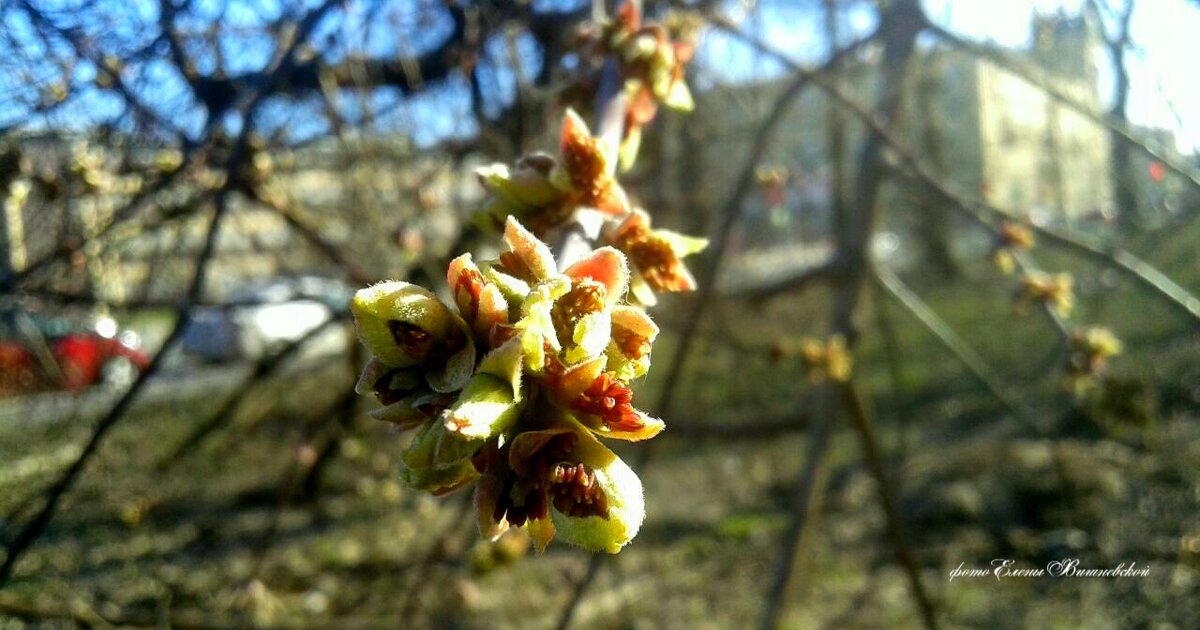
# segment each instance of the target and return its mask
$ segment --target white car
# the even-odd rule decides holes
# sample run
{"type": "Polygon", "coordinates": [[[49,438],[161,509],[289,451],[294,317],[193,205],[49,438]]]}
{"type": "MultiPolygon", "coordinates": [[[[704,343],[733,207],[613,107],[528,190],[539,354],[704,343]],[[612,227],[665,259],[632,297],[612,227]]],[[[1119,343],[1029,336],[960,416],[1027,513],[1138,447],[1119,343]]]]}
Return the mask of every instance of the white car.
{"type": "MultiPolygon", "coordinates": [[[[240,359],[257,360],[281,351],[346,310],[352,293],[348,286],[336,280],[307,276],[280,279],[238,291],[226,306],[203,307],[195,310],[183,336],[182,346],[184,353],[213,362],[222,362],[240,359]]],[[[306,356],[321,356],[345,351],[348,341],[344,326],[334,324],[327,327],[306,342],[302,354],[306,356]]]]}

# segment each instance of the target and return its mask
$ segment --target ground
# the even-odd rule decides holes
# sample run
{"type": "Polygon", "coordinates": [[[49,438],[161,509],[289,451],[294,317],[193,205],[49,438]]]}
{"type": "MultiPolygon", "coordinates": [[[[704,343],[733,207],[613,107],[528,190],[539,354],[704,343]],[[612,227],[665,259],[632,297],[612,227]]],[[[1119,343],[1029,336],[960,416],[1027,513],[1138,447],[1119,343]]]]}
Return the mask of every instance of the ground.
{"type": "MultiPolygon", "coordinates": [[[[337,396],[350,377],[346,362],[309,359],[250,396],[233,421],[183,457],[168,458],[179,441],[222,404],[220,395],[183,396],[143,405],[116,430],[0,596],[0,627],[69,622],[236,626],[371,627],[552,627],[589,561],[586,553],[557,543],[539,557],[517,536],[489,545],[479,542],[467,496],[432,497],[406,490],[393,479],[394,462],[404,440],[357,411],[349,430],[338,429],[337,396]],[[329,439],[337,454],[310,495],[297,473],[329,439]]],[[[1200,344],[1191,325],[1127,281],[1068,257],[1046,256],[1045,268],[1072,267],[1081,293],[1077,321],[1104,322],[1127,342],[1110,373],[1126,406],[1076,405],[1048,369],[1057,358],[1053,332],[1036,313],[1016,318],[1009,308],[1010,290],[983,266],[968,265],[954,282],[906,274],[907,281],[990,362],[1036,421],[1053,428],[1052,438],[1030,434],[955,359],[893,301],[883,313],[895,330],[898,373],[890,372],[874,315],[865,318],[857,371],[886,450],[902,481],[902,506],[923,576],[946,627],[1189,628],[1200,614],[1200,344]],[[1066,557],[1098,569],[1131,562],[1152,569],[1147,578],[948,578],[955,566],[984,567],[999,557],[1030,569],[1066,557]]],[[[648,518],[635,542],[603,567],[575,614],[576,627],[742,627],[754,623],[775,567],[807,438],[801,419],[794,431],[703,437],[688,427],[751,424],[803,410],[807,381],[794,358],[772,358],[772,345],[797,331],[819,332],[827,302],[817,290],[757,306],[723,303],[705,323],[678,404],[648,461],[639,467],[646,487],[648,518]]],[[[787,627],[914,627],[919,621],[884,530],[883,515],[851,430],[840,429],[834,437],[823,509],[802,552],[784,621],[787,627]]],[[[0,420],[0,514],[10,515],[70,461],[90,427],[85,421],[32,424],[12,413],[0,420]]],[[[1194,293],[1200,289],[1188,238],[1173,237],[1148,254],[1194,293]]],[[[656,370],[637,392],[642,404],[651,408],[676,340],[668,333],[656,349],[656,370]]],[[[682,309],[669,304],[657,314],[669,332],[682,309]]],[[[874,313],[879,294],[871,292],[865,313],[874,313]]],[[[625,447],[620,454],[637,461],[641,451],[625,447]]]]}

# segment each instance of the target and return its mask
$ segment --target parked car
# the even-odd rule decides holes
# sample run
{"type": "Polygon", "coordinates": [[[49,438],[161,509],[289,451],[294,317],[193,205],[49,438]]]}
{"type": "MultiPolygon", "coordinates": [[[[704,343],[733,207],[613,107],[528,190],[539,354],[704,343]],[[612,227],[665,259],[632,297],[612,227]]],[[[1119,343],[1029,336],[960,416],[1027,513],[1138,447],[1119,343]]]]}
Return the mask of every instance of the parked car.
{"type": "MultiPolygon", "coordinates": [[[[227,305],[198,308],[193,312],[191,320],[183,335],[182,348],[186,354],[211,362],[223,362],[240,359],[256,360],[280,351],[347,309],[353,291],[344,283],[332,279],[309,276],[300,276],[280,279],[241,289],[231,296],[227,305]]],[[[331,326],[306,346],[309,352],[330,353],[344,350],[346,341],[342,330],[331,326]]]]}
{"type": "Polygon", "coordinates": [[[116,321],[107,316],[90,320],[65,317],[51,317],[14,309],[0,312],[0,396],[10,396],[54,390],[77,392],[100,383],[126,387],[149,366],[150,359],[140,346],[140,337],[131,330],[120,330],[116,321]]]}

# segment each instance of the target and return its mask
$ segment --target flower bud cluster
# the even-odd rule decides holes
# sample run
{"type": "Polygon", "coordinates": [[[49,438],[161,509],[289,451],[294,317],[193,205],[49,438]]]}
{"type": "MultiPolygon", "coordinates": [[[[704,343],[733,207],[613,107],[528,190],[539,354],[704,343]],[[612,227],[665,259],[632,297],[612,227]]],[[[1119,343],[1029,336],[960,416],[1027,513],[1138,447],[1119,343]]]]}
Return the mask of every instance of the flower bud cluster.
{"type": "Polygon", "coordinates": [[[1032,248],[1035,242],[1033,234],[1026,226],[1010,221],[1004,221],[999,227],[993,247],[991,256],[993,263],[1000,271],[1006,275],[1010,274],[1014,271],[1016,262],[1014,257],[1016,252],[1027,251],[1032,248]]]}
{"type": "Polygon", "coordinates": [[[510,527],[525,527],[540,549],[554,536],[589,549],[616,552],[636,534],[644,514],[641,484],[634,472],[596,439],[644,440],[661,432],[664,424],[633,407],[629,381],[645,374],[650,364],[650,350],[659,329],[641,309],[623,303],[631,276],[624,254],[605,246],[559,273],[549,248],[514,218],[507,219],[504,236],[508,248],[497,260],[477,262],[467,253],[451,261],[446,278],[454,303],[449,307],[428,290],[403,282],[385,282],[359,291],[351,304],[360,337],[373,356],[359,381],[359,391],[374,393],[383,406],[371,415],[417,433],[401,457],[401,479],[413,487],[442,494],[478,480],[476,496],[481,532],[494,538],[510,527]]]}
{"type": "Polygon", "coordinates": [[[1016,307],[1019,312],[1025,312],[1031,304],[1038,303],[1045,304],[1061,317],[1069,317],[1074,307],[1074,301],[1072,288],[1073,282],[1070,274],[1062,273],[1053,275],[1041,272],[1031,271],[1021,278],[1016,296],[1016,307]]]}
{"type": "Polygon", "coordinates": [[[559,160],[540,153],[524,157],[511,169],[501,163],[483,168],[476,172],[490,196],[481,219],[485,226],[499,227],[510,215],[516,217],[536,235],[543,236],[581,210],[597,210],[605,217],[600,241],[621,251],[628,259],[633,271],[631,293],[635,302],[644,305],[656,304],[656,293],[690,291],[696,289],[696,281],[681,259],[705,249],[707,240],[652,227],[649,214],[639,208],[631,207],[626,194],[614,178],[612,152],[602,138],[592,136],[585,122],[568,109],[562,129],[559,160]]]}
{"type": "Polygon", "coordinates": [[[829,381],[844,383],[849,381],[852,373],[853,362],[844,338],[840,335],[834,335],[825,340],[811,338],[803,340],[800,350],[801,358],[810,381],[814,383],[829,381]]]}
{"type": "Polygon", "coordinates": [[[624,130],[619,149],[621,170],[629,170],[635,161],[640,143],[642,127],[653,120],[660,104],[672,109],[687,112],[694,109],[694,101],[685,79],[686,67],[694,57],[694,42],[698,29],[696,22],[679,13],[671,13],[664,23],[643,23],[637,7],[626,3],[615,17],[596,26],[589,26],[580,33],[580,56],[583,62],[580,76],[568,95],[570,101],[591,102],[599,83],[595,76],[605,60],[615,60],[624,88],[626,106],[624,130]]]}
{"type": "Polygon", "coordinates": [[[641,126],[653,120],[658,104],[689,111],[694,106],[683,75],[693,47],[672,39],[663,26],[642,26],[637,11],[628,2],[616,19],[592,30],[584,67],[604,57],[615,63],[624,84],[626,117],[621,146],[593,134],[574,110],[565,111],[557,156],[534,152],[512,165],[495,164],[476,171],[488,197],[477,223],[502,233],[507,249],[495,260],[476,262],[469,253],[452,260],[447,271],[450,306],[426,289],[394,280],[360,290],[351,304],[359,335],[372,356],[359,381],[358,392],[375,394],[382,406],[371,415],[416,433],[401,457],[400,477],[412,487],[441,494],[475,483],[475,500],[481,533],[492,540],[511,528],[523,528],[540,551],[555,537],[591,550],[616,553],[636,535],[644,517],[642,486],[636,474],[597,438],[637,441],[654,437],[665,425],[634,407],[630,382],[646,374],[658,329],[642,307],[656,302],[655,292],[695,290],[696,282],[681,259],[705,248],[707,241],[651,227],[649,214],[633,205],[615,177],[618,162],[628,169],[636,156],[641,126]],[[560,271],[544,237],[586,212],[599,213],[599,248],[560,271]]]}
{"type": "Polygon", "coordinates": [[[1101,327],[1088,327],[1075,330],[1070,337],[1065,369],[1068,380],[1075,385],[1083,384],[1103,373],[1109,359],[1121,353],[1122,345],[1119,339],[1108,329],[1101,327]]]}

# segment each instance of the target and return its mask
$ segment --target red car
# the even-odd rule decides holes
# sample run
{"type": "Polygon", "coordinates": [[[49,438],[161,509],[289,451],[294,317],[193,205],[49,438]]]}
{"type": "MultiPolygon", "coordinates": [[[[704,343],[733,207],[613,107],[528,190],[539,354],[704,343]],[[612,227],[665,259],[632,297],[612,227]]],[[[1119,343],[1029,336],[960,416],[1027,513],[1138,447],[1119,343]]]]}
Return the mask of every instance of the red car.
{"type": "Polygon", "coordinates": [[[149,366],[149,358],[139,347],[138,336],[130,331],[118,332],[114,321],[105,318],[88,328],[65,320],[49,320],[24,312],[8,313],[0,323],[0,397],[11,396],[50,390],[80,391],[101,382],[125,385],[149,366]]]}

